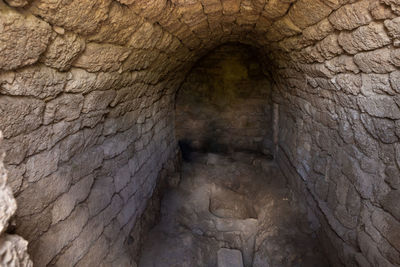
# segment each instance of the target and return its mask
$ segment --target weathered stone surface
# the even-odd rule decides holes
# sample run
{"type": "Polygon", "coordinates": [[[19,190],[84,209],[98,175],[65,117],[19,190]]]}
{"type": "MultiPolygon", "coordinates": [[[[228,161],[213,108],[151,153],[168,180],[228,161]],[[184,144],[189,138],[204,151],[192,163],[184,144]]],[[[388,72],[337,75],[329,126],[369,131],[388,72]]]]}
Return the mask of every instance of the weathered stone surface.
{"type": "Polygon", "coordinates": [[[369,73],[373,72],[378,73],[385,73],[390,72],[396,70],[395,66],[392,65],[391,51],[387,48],[378,49],[370,52],[365,52],[354,55],[354,60],[355,64],[359,67],[362,72],[369,73]]]}
{"type": "Polygon", "coordinates": [[[0,74],[0,92],[7,95],[26,96],[32,96],[43,99],[50,97],[54,97],[63,91],[68,77],[67,73],[61,73],[51,68],[32,67],[28,67],[11,73],[5,73],[5,75],[0,74]]]}
{"type": "Polygon", "coordinates": [[[394,95],[395,93],[391,88],[389,81],[389,75],[387,74],[362,74],[362,87],[361,89],[364,95],[367,96],[378,94],[383,94],[394,95]]]}
{"type": "MultiPolygon", "coordinates": [[[[4,156],[2,147],[0,147],[0,266],[11,267],[16,266],[31,267],[32,263],[27,252],[27,248],[28,242],[19,236],[15,235],[4,234],[9,224],[9,221],[12,215],[13,216],[15,212],[17,207],[16,202],[12,193],[11,188],[7,184],[7,172],[4,166],[3,162],[4,156]]],[[[3,137],[1,130],[0,132],[0,145],[2,145],[2,141],[3,137]]]]}
{"type": "Polygon", "coordinates": [[[117,93],[113,90],[109,90],[107,91],[94,91],[86,95],[84,100],[82,112],[87,113],[93,111],[98,111],[103,110],[111,103],[117,93]]]}
{"type": "MultiPolygon", "coordinates": [[[[13,214],[15,213],[16,209],[17,208],[15,199],[13,197],[11,189],[7,186],[7,172],[4,167],[3,162],[4,155],[1,155],[0,160],[0,197],[1,201],[0,210],[1,211],[0,216],[0,235],[2,235],[8,226],[8,222],[13,214]]],[[[1,132],[0,133],[0,139],[2,139],[3,138],[1,132]]],[[[0,240],[0,244],[2,243],[0,240]]]]}
{"type": "Polygon", "coordinates": [[[67,121],[78,119],[82,109],[84,97],[79,94],[64,94],[47,103],[44,113],[43,122],[44,124],[48,124],[52,123],[57,122],[64,119],[67,121]]]}
{"type": "Polygon", "coordinates": [[[285,15],[290,6],[290,2],[288,1],[287,1],[272,0],[267,2],[264,8],[263,13],[264,16],[270,19],[275,19],[284,15],[285,15]]]}
{"type": "Polygon", "coordinates": [[[31,157],[29,159],[26,164],[26,175],[31,183],[39,180],[56,171],[58,164],[59,152],[58,147],[49,151],[45,151],[31,157]]]}
{"type": "Polygon", "coordinates": [[[45,106],[43,102],[35,99],[23,98],[16,100],[10,97],[6,96],[0,96],[0,108],[2,115],[0,118],[0,122],[1,128],[4,132],[4,136],[7,138],[13,137],[23,133],[27,133],[36,129],[42,124],[42,119],[45,106]]]}
{"type": "Polygon", "coordinates": [[[363,0],[355,3],[346,5],[333,12],[328,18],[334,27],[339,30],[351,30],[363,25],[367,24],[373,20],[369,12],[368,7],[369,9],[369,4],[367,0],[363,0]]]}
{"type": "Polygon", "coordinates": [[[241,252],[238,250],[222,248],[218,250],[218,267],[227,267],[231,266],[232,267],[243,267],[243,261],[241,252]]]}
{"type": "Polygon", "coordinates": [[[323,58],[328,59],[330,59],[334,57],[343,53],[343,49],[339,46],[338,37],[337,35],[333,34],[331,34],[318,43],[316,48],[323,58]]]}
{"type": "Polygon", "coordinates": [[[44,266],[50,262],[63,248],[67,244],[76,238],[79,234],[81,230],[88,220],[89,215],[88,210],[84,205],[81,205],[76,208],[68,219],[60,222],[50,229],[48,232],[44,233],[36,243],[34,249],[34,256],[35,254],[34,260],[35,264],[40,266],[44,266]],[[48,244],[53,244],[49,247],[48,244]]]}
{"type": "Polygon", "coordinates": [[[399,0],[382,0],[383,4],[384,2],[385,4],[390,6],[392,10],[396,15],[400,15],[400,5],[398,1],[399,0]]]}
{"type": "Polygon", "coordinates": [[[140,27],[131,37],[130,41],[128,42],[128,46],[139,49],[149,49],[154,48],[162,36],[162,30],[158,27],[151,24],[147,22],[144,22],[140,27]]]}
{"type": "Polygon", "coordinates": [[[6,1],[10,6],[15,7],[22,7],[26,5],[30,2],[32,1],[30,0],[6,0],[6,1]]]}
{"type": "Polygon", "coordinates": [[[341,89],[347,94],[358,95],[361,91],[362,81],[360,75],[350,74],[340,74],[335,77],[335,80],[340,89],[341,89]]]}
{"type": "Polygon", "coordinates": [[[223,13],[225,15],[232,15],[239,12],[240,8],[240,0],[223,0],[225,1],[221,1],[223,13]]]}
{"type": "Polygon", "coordinates": [[[143,21],[140,16],[137,16],[134,12],[132,8],[116,3],[112,3],[110,9],[107,20],[103,22],[101,26],[99,31],[95,34],[90,36],[87,40],[99,43],[103,42],[110,43],[119,45],[123,45],[128,42],[132,35],[138,28],[143,21]]]}
{"type": "Polygon", "coordinates": [[[358,103],[360,107],[361,111],[366,112],[372,116],[384,118],[395,119],[400,119],[400,110],[393,98],[389,96],[383,95],[374,95],[376,96],[371,96],[367,98],[363,97],[358,99],[358,103]],[[370,101],[371,98],[374,101],[370,101]]]}
{"type": "Polygon", "coordinates": [[[400,71],[395,71],[390,73],[390,83],[392,87],[392,89],[396,91],[396,93],[400,93],[400,71]]]}
{"type": "Polygon", "coordinates": [[[300,28],[303,29],[309,26],[318,22],[327,16],[333,9],[326,5],[320,0],[297,0],[292,6],[289,10],[288,15],[293,22],[300,28]]]}
{"type": "Polygon", "coordinates": [[[373,213],[372,216],[372,220],[373,224],[378,230],[388,241],[391,245],[398,250],[400,247],[400,222],[398,221],[393,217],[389,214],[381,210],[376,209],[373,213]]]}
{"type": "Polygon", "coordinates": [[[381,201],[381,204],[384,210],[388,211],[390,214],[398,220],[400,220],[400,207],[398,204],[398,200],[400,196],[400,191],[398,190],[392,190],[386,195],[385,195],[381,201]]]}
{"type": "Polygon", "coordinates": [[[370,4],[369,9],[373,18],[377,20],[381,20],[385,19],[394,18],[395,16],[390,7],[384,4],[377,1],[371,1],[370,4]]]}
{"type": "Polygon", "coordinates": [[[65,90],[66,92],[77,93],[87,93],[93,90],[101,88],[105,85],[104,84],[97,80],[97,74],[88,72],[82,69],[76,68],[74,68],[70,70],[71,79],[66,83],[65,90]]]}
{"type": "Polygon", "coordinates": [[[330,70],[336,73],[342,73],[346,72],[359,73],[359,69],[355,63],[354,62],[353,57],[345,55],[341,55],[341,56],[336,57],[327,61],[325,61],[325,66],[330,70]]]}
{"type": "Polygon", "coordinates": [[[324,38],[330,34],[334,31],[334,29],[332,25],[329,21],[329,20],[325,18],[316,24],[311,26],[304,29],[302,33],[305,38],[309,40],[320,40],[324,38]]]}
{"type": "Polygon", "coordinates": [[[96,215],[110,203],[114,192],[115,192],[115,189],[113,183],[113,179],[110,177],[100,177],[98,178],[97,178],[93,185],[93,187],[90,191],[90,194],[88,198],[88,207],[90,216],[96,215]]]}
{"type": "Polygon", "coordinates": [[[0,237],[0,255],[2,260],[0,262],[1,266],[8,267],[20,266],[27,267],[33,267],[32,261],[31,261],[27,252],[28,248],[28,242],[21,237],[16,235],[4,235],[0,237]]]}
{"type": "Polygon", "coordinates": [[[366,26],[362,26],[358,28],[352,32],[342,32],[339,36],[338,41],[345,51],[351,54],[356,54],[357,52],[364,51],[373,50],[382,47],[391,43],[391,39],[387,35],[384,28],[383,24],[373,22],[366,26]]]}
{"type": "MultiPolygon", "coordinates": [[[[194,149],[207,150],[214,152],[228,151],[234,149],[257,150],[261,148],[263,139],[270,139],[272,131],[263,127],[272,121],[272,106],[270,102],[264,100],[271,92],[269,81],[262,77],[260,66],[255,63],[250,67],[246,62],[250,59],[254,59],[244,46],[236,45],[226,45],[220,47],[201,60],[182,85],[176,99],[176,120],[180,122],[176,127],[176,137],[183,145],[194,149]],[[244,87],[247,93],[243,92],[244,87]]],[[[267,154],[272,152],[271,144],[264,147],[267,154]]]]}
{"type": "Polygon", "coordinates": [[[94,43],[88,43],[84,52],[72,65],[75,67],[83,68],[90,72],[105,71],[114,71],[118,70],[124,60],[128,57],[131,52],[129,48],[116,46],[112,45],[106,45],[94,43]]]}
{"type": "Polygon", "coordinates": [[[38,60],[41,54],[45,51],[50,40],[51,32],[51,26],[45,22],[38,19],[31,15],[23,15],[8,7],[2,2],[0,5],[0,70],[10,70],[33,64],[38,60]]]}
{"type": "Polygon", "coordinates": [[[391,50],[390,57],[391,55],[391,60],[392,64],[398,67],[400,67],[400,49],[398,48],[396,49],[391,50]]]}
{"type": "Polygon", "coordinates": [[[99,23],[107,19],[109,6],[111,2],[110,0],[102,0],[94,2],[90,1],[82,1],[74,0],[65,5],[62,1],[41,0],[39,1],[34,1],[29,9],[33,14],[41,17],[53,25],[56,25],[79,34],[87,35],[94,32],[98,27],[99,23]]]}
{"type": "Polygon", "coordinates": [[[55,224],[62,220],[63,220],[69,216],[77,204],[81,202],[86,199],[90,192],[91,187],[93,183],[93,174],[83,178],[78,182],[76,184],[72,185],[68,192],[65,193],[55,201],[52,211],[52,224],[55,224]]]}
{"type": "Polygon", "coordinates": [[[58,35],[50,44],[42,58],[42,62],[48,66],[57,69],[61,71],[66,71],[71,67],[72,63],[79,55],[83,51],[85,47],[85,43],[83,39],[75,34],[71,33],[67,33],[63,35],[58,35]]]}
{"type": "Polygon", "coordinates": [[[399,39],[400,37],[400,17],[398,17],[392,20],[385,20],[384,23],[385,26],[388,31],[388,35],[393,38],[395,39],[399,39]]]}

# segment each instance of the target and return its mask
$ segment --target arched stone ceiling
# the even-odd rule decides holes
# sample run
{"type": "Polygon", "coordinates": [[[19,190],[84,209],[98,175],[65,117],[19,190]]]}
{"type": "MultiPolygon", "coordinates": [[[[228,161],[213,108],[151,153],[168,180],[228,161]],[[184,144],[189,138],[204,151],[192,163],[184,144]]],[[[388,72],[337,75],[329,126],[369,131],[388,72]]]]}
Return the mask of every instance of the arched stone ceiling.
{"type": "Polygon", "coordinates": [[[172,169],[177,147],[174,132],[174,95],[191,66],[200,57],[219,45],[228,42],[241,42],[257,47],[275,82],[274,92],[282,119],[279,139],[280,155],[288,160],[299,178],[293,182],[297,188],[304,181],[310,207],[315,211],[340,266],[391,266],[400,264],[399,243],[400,224],[398,218],[399,159],[398,152],[400,108],[398,95],[400,91],[400,4],[399,0],[85,0],[1,0],[0,6],[0,125],[4,136],[5,164],[9,172],[9,183],[17,199],[16,232],[29,241],[29,250],[36,266],[55,265],[97,266],[102,262],[106,265],[118,259],[124,243],[151,196],[160,174],[172,169]],[[349,191],[348,197],[339,193],[349,191]],[[93,234],[92,224],[98,226],[93,234]]]}
{"type": "MultiPolygon", "coordinates": [[[[38,41],[42,47],[33,47],[32,55],[25,55],[29,60],[22,58],[12,66],[2,66],[6,69],[31,64],[47,47],[47,51],[42,58],[43,64],[66,71],[70,65],[86,69],[91,72],[99,71],[134,70],[148,68],[154,61],[158,65],[166,64],[170,68],[181,66],[183,62],[192,62],[212,48],[229,41],[237,41],[251,44],[271,53],[270,57],[277,63],[282,60],[306,63],[322,62],[348,51],[351,54],[359,49],[356,44],[348,44],[351,34],[347,32],[372,21],[393,17],[399,8],[398,3],[393,0],[378,1],[322,0],[145,0],[54,1],[46,0],[7,0],[8,4],[15,7],[27,14],[31,14],[46,22],[35,29],[41,37],[38,41]],[[55,59],[57,54],[64,54],[63,58],[55,59]],[[52,25],[52,31],[48,30],[48,25],[52,25]],[[346,33],[339,37],[343,29],[346,33]]],[[[382,36],[371,36],[375,32],[382,29],[383,25],[374,25],[363,30],[366,34],[370,33],[371,41],[386,42],[382,36]]],[[[3,13],[9,9],[3,5],[3,13]]],[[[10,32],[10,38],[18,32],[10,32]]],[[[355,39],[362,33],[354,33],[355,39]]]]}

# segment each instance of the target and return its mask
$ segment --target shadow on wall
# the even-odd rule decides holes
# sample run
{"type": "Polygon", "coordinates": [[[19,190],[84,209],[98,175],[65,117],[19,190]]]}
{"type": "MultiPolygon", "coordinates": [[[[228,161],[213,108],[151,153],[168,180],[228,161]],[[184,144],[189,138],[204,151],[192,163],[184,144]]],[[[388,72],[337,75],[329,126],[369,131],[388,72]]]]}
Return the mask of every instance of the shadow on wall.
{"type": "Polygon", "coordinates": [[[208,135],[206,135],[204,140],[201,140],[202,146],[199,148],[195,146],[193,140],[187,138],[179,139],[178,143],[180,148],[183,160],[190,162],[192,159],[190,154],[194,151],[208,152],[215,153],[224,153],[231,152],[232,149],[226,144],[219,143],[218,141],[222,137],[216,129],[215,122],[209,122],[208,135]]]}
{"type": "Polygon", "coordinates": [[[252,151],[261,152],[268,155],[272,155],[272,116],[271,83],[262,71],[262,67],[254,50],[242,44],[227,44],[219,47],[199,61],[193,68],[179,90],[176,97],[176,134],[185,160],[190,160],[190,151],[225,153],[236,151],[252,151]]]}

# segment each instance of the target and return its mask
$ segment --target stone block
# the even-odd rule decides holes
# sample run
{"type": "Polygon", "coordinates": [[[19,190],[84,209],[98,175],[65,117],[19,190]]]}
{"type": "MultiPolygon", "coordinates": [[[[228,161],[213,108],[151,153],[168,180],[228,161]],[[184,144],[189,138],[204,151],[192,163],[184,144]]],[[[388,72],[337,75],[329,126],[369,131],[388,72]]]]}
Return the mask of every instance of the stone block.
{"type": "Polygon", "coordinates": [[[300,28],[303,29],[318,22],[327,16],[332,10],[332,8],[324,4],[324,2],[320,0],[298,0],[293,4],[289,10],[288,15],[291,20],[300,28]]]}
{"type": "Polygon", "coordinates": [[[43,18],[51,24],[54,25],[65,28],[66,30],[75,32],[84,35],[89,35],[93,33],[97,30],[100,23],[107,19],[111,0],[101,0],[94,2],[87,0],[73,0],[65,4],[59,1],[54,2],[53,0],[43,0],[39,1],[34,1],[28,8],[28,10],[37,16],[43,18]]]}
{"type": "Polygon", "coordinates": [[[12,78],[7,75],[5,77],[0,74],[0,92],[8,95],[23,96],[31,96],[43,99],[48,98],[53,98],[63,91],[64,88],[68,79],[68,74],[59,72],[51,68],[40,66],[34,66],[21,69],[12,74],[12,78]]]}
{"type": "Polygon", "coordinates": [[[395,95],[395,93],[392,89],[389,80],[389,75],[387,74],[363,74],[361,75],[362,79],[362,85],[361,89],[362,93],[366,96],[369,96],[379,94],[385,95],[386,94],[391,95],[395,95]]]}
{"type": "Polygon", "coordinates": [[[372,51],[359,53],[354,56],[354,60],[355,64],[359,67],[362,72],[369,73],[373,72],[376,73],[387,73],[396,70],[396,67],[392,65],[392,59],[391,50],[387,48],[382,48],[372,51]]]}
{"type": "Polygon", "coordinates": [[[351,54],[356,54],[357,52],[373,50],[387,45],[391,43],[391,40],[388,35],[387,35],[383,25],[384,24],[373,22],[365,26],[362,26],[351,32],[341,32],[338,39],[339,43],[343,48],[347,52],[351,54]]]}
{"type": "Polygon", "coordinates": [[[393,98],[389,96],[385,95],[374,95],[376,96],[364,97],[360,97],[358,100],[358,104],[362,112],[367,112],[369,115],[382,118],[396,119],[400,119],[400,110],[393,98]]]}
{"type": "Polygon", "coordinates": [[[223,0],[222,2],[221,0],[223,14],[226,15],[232,15],[239,12],[240,8],[240,0],[223,0]]]}
{"type": "Polygon", "coordinates": [[[109,90],[105,91],[95,91],[91,92],[85,96],[85,99],[83,104],[82,113],[86,113],[94,111],[100,111],[106,109],[108,106],[113,100],[116,94],[117,93],[113,90],[109,90]]]}
{"type": "Polygon", "coordinates": [[[0,117],[0,121],[1,129],[4,133],[4,137],[7,138],[13,137],[25,133],[27,133],[36,129],[42,124],[44,107],[44,102],[35,99],[23,98],[16,98],[0,95],[0,109],[2,114],[0,117]]]}
{"type": "Polygon", "coordinates": [[[53,226],[49,230],[43,234],[37,242],[35,242],[35,246],[33,247],[34,261],[38,266],[45,266],[50,263],[51,260],[68,244],[78,236],[87,222],[89,217],[88,209],[83,205],[81,205],[76,208],[68,219],[64,220],[53,226]]]}
{"type": "Polygon", "coordinates": [[[110,177],[97,177],[90,191],[90,194],[88,198],[87,203],[89,211],[90,216],[96,215],[100,212],[111,203],[112,196],[115,192],[115,188],[113,183],[113,179],[110,177]]]}
{"type": "Polygon", "coordinates": [[[395,72],[391,72],[389,77],[390,79],[390,83],[392,87],[392,89],[396,91],[396,93],[400,94],[400,71],[393,71],[395,72]]]}
{"type": "Polygon", "coordinates": [[[120,192],[129,182],[131,177],[131,174],[129,169],[129,165],[125,165],[125,166],[119,169],[115,175],[114,179],[115,189],[116,187],[116,192],[120,192]]]}
{"type": "Polygon", "coordinates": [[[89,193],[94,179],[92,174],[88,176],[83,178],[78,182],[76,184],[72,185],[69,191],[60,196],[55,202],[53,206],[52,213],[52,223],[53,225],[66,218],[69,216],[77,204],[85,200],[89,193]]]}
{"type": "Polygon", "coordinates": [[[243,267],[243,263],[242,254],[240,250],[232,249],[223,248],[219,249],[217,254],[218,260],[218,267],[243,267]]]}
{"type": "Polygon", "coordinates": [[[342,74],[338,74],[334,79],[337,85],[344,93],[353,95],[357,95],[361,92],[362,82],[360,75],[354,74],[349,74],[346,73],[342,74]]]}
{"type": "Polygon", "coordinates": [[[56,171],[58,167],[58,161],[60,157],[60,152],[59,147],[55,147],[48,151],[44,151],[38,154],[32,156],[27,160],[26,165],[26,171],[25,176],[29,182],[35,182],[43,178],[56,171]]]}
{"type": "Polygon", "coordinates": [[[314,41],[323,39],[334,31],[334,29],[332,25],[327,18],[326,18],[313,25],[304,29],[302,33],[304,37],[308,40],[312,40],[314,41]]]}
{"type": "Polygon", "coordinates": [[[44,64],[50,67],[55,68],[61,71],[65,71],[70,69],[72,63],[80,54],[85,48],[85,41],[80,37],[73,33],[67,33],[63,35],[57,35],[55,39],[51,42],[43,56],[41,60],[44,64]]]}
{"type": "Polygon", "coordinates": [[[88,43],[83,53],[79,57],[78,59],[73,62],[72,66],[82,68],[90,72],[96,72],[100,71],[107,72],[117,71],[120,67],[123,61],[128,57],[131,52],[129,48],[121,46],[106,44],[88,43]]]}
{"type": "MultiPolygon", "coordinates": [[[[99,43],[107,43],[119,45],[123,45],[126,44],[134,33],[140,26],[143,22],[142,17],[136,14],[134,8],[123,5],[113,2],[110,7],[109,13],[107,19],[101,25],[99,30],[93,35],[89,36],[88,41],[99,43]]],[[[147,4],[145,1],[141,1],[142,7],[147,4]]]]}
{"type": "Polygon", "coordinates": [[[37,62],[40,56],[46,49],[49,43],[52,32],[49,24],[31,15],[23,15],[13,9],[9,8],[5,3],[1,2],[0,5],[0,47],[2,48],[0,51],[0,70],[10,70],[29,65],[37,62]]]}
{"type": "Polygon", "coordinates": [[[374,226],[387,240],[395,249],[399,250],[400,248],[400,222],[398,221],[393,217],[389,214],[379,209],[376,209],[373,213],[371,219],[372,217],[372,222],[374,226]]]}
{"type": "Polygon", "coordinates": [[[399,202],[400,196],[400,190],[391,190],[382,198],[380,202],[384,210],[385,210],[388,212],[399,221],[400,221],[400,206],[398,202],[399,202]]]}
{"type": "Polygon", "coordinates": [[[71,121],[79,118],[83,105],[84,96],[78,94],[64,94],[46,103],[46,107],[44,113],[43,123],[46,125],[51,123],[58,122],[64,119],[67,121],[71,121]]]}
{"type": "Polygon", "coordinates": [[[372,21],[372,18],[369,12],[369,4],[367,0],[363,0],[352,4],[348,4],[340,8],[332,13],[328,18],[334,27],[338,30],[351,30],[363,25],[365,25],[372,21]]]}

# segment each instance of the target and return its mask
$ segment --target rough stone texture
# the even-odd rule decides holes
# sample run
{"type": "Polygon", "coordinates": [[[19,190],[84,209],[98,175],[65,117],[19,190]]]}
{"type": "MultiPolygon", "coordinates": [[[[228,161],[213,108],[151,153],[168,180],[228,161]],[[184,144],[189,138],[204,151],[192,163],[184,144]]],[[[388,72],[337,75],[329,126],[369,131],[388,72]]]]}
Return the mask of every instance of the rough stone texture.
{"type": "Polygon", "coordinates": [[[218,251],[218,267],[226,267],[230,266],[235,267],[243,267],[243,263],[242,256],[241,252],[239,250],[227,249],[223,248],[218,251]]]}
{"type": "Polygon", "coordinates": [[[320,250],[316,236],[309,235],[318,228],[309,226],[306,214],[299,212],[299,203],[291,201],[287,182],[275,164],[259,153],[239,152],[219,154],[193,152],[191,162],[183,161],[180,184],[166,193],[161,203],[161,220],[150,232],[143,246],[143,252],[138,263],[138,267],[157,266],[180,266],[185,267],[198,266],[251,267],[280,266],[284,267],[299,266],[327,266],[327,260],[320,250]]]}
{"type": "Polygon", "coordinates": [[[62,71],[68,70],[73,62],[85,48],[85,43],[83,39],[73,33],[65,33],[56,37],[48,47],[46,52],[43,56],[43,63],[50,67],[52,67],[62,71]]]}
{"type": "Polygon", "coordinates": [[[6,267],[13,267],[15,266],[28,267],[32,266],[32,262],[29,258],[27,251],[28,242],[19,236],[7,233],[7,228],[9,225],[11,216],[15,213],[17,206],[11,188],[7,184],[7,172],[3,165],[4,153],[1,145],[3,137],[1,130],[0,132],[0,265],[6,267]]]}
{"type": "Polygon", "coordinates": [[[0,2],[0,70],[10,70],[14,69],[35,63],[46,49],[48,42],[49,44],[51,33],[51,28],[49,24],[31,15],[23,15],[10,8],[2,2],[0,2]]]}
{"type": "Polygon", "coordinates": [[[393,203],[399,189],[399,75],[400,57],[398,26],[399,0],[317,0],[262,0],[252,1],[226,0],[128,1],[48,0],[26,1],[9,0],[0,4],[0,127],[4,133],[5,163],[10,172],[9,183],[17,197],[16,232],[28,240],[33,260],[43,264],[88,266],[92,265],[123,266],[131,264],[125,250],[128,237],[151,196],[160,173],[176,155],[177,143],[174,134],[174,109],[175,93],[190,69],[197,60],[219,45],[230,42],[241,42],[256,47],[265,72],[273,78],[273,101],[279,105],[279,137],[275,155],[303,206],[321,224],[319,235],[334,266],[395,266],[400,264],[398,236],[394,234],[398,229],[398,212],[393,203]],[[94,190],[77,192],[77,185],[90,185],[94,190]],[[61,222],[75,231],[70,233],[62,229],[61,222]],[[54,205],[66,207],[57,214],[54,205]]]}
{"type": "Polygon", "coordinates": [[[226,45],[218,48],[199,62],[188,75],[178,92],[176,103],[176,136],[183,149],[191,149],[214,152],[224,152],[238,150],[262,151],[267,154],[272,154],[272,127],[268,128],[272,123],[271,83],[263,74],[254,52],[245,46],[226,45]]]}

